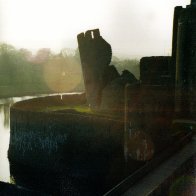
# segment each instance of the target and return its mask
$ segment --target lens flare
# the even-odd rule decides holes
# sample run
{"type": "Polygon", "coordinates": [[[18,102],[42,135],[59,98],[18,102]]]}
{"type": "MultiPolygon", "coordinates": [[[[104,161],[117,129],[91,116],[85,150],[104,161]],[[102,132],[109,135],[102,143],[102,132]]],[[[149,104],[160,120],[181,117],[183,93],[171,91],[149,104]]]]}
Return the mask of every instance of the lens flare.
{"type": "Polygon", "coordinates": [[[74,90],[81,81],[81,69],[79,63],[75,61],[76,60],[69,58],[57,57],[50,60],[48,60],[48,62],[44,64],[43,73],[44,78],[45,82],[49,88],[55,92],[69,92],[74,90]]]}

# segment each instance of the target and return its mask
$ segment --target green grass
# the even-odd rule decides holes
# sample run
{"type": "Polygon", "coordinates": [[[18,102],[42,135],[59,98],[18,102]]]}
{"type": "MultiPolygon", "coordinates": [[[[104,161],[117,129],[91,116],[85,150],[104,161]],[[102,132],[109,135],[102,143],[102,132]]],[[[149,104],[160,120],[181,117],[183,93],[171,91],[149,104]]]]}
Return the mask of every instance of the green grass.
{"type": "Polygon", "coordinates": [[[90,115],[94,115],[107,118],[118,120],[123,120],[124,115],[121,113],[107,113],[103,111],[95,110],[91,110],[91,108],[86,105],[88,104],[83,104],[85,105],[53,105],[44,107],[40,107],[40,108],[36,110],[39,112],[48,112],[71,113],[90,115]]]}
{"type": "Polygon", "coordinates": [[[77,112],[84,113],[95,113],[90,109],[91,108],[85,105],[61,105],[57,106],[51,105],[53,106],[48,106],[44,108],[40,109],[40,111],[45,112],[61,111],[68,110],[73,110],[77,112]]]}

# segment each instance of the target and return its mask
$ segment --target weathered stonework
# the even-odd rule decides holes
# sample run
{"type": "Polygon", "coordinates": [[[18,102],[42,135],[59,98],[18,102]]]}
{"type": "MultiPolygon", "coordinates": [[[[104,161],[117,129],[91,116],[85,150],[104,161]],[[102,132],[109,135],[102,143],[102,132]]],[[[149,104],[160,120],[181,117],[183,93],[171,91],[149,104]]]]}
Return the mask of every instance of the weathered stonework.
{"type": "Polygon", "coordinates": [[[78,42],[79,48],[82,67],[86,92],[87,101],[91,108],[94,109],[98,107],[99,107],[101,100],[101,92],[105,84],[105,82],[103,79],[105,71],[109,69],[109,65],[111,60],[112,52],[110,44],[109,44],[100,36],[99,29],[94,29],[96,30],[90,30],[85,33],[86,34],[82,33],[78,35],[78,42]]]}

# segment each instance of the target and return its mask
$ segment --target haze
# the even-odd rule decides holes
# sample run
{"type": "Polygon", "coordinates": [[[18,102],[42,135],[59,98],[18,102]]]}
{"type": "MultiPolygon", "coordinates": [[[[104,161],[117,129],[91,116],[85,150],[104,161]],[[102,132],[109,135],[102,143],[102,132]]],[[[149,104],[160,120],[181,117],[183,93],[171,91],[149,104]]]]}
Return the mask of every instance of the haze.
{"type": "Polygon", "coordinates": [[[185,6],[190,4],[190,0],[144,0],[140,1],[136,0],[54,0],[0,0],[0,42],[5,42],[19,48],[27,48],[31,50],[36,50],[40,48],[50,48],[54,51],[58,52],[63,48],[77,48],[77,34],[86,30],[95,28],[99,28],[102,36],[111,44],[114,54],[119,56],[134,57],[158,55],[169,55],[171,51],[173,12],[174,6],[185,6]]]}

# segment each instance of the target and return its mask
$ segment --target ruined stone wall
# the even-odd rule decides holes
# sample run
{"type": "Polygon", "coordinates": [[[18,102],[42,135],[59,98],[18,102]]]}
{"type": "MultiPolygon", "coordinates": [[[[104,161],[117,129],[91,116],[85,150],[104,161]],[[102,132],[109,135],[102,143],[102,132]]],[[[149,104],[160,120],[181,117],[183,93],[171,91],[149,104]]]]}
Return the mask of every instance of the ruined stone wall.
{"type": "MultiPolygon", "coordinates": [[[[123,122],[109,118],[104,117],[97,115],[92,115],[66,110],[67,111],[45,112],[39,112],[33,107],[40,100],[38,99],[19,102],[11,108],[10,127],[11,126],[9,152],[9,160],[12,162],[16,162],[36,168],[53,171],[66,171],[68,175],[76,176],[84,175],[85,178],[89,175],[95,176],[100,175],[110,175],[111,169],[116,159],[123,161],[123,122]],[[26,105],[31,105],[31,110],[26,105]]],[[[48,102],[54,98],[47,97],[48,102]]],[[[40,98],[41,102],[43,102],[44,98],[40,98]]]]}
{"type": "Polygon", "coordinates": [[[172,61],[172,58],[168,56],[156,56],[152,57],[145,57],[141,58],[140,63],[140,78],[141,84],[148,85],[165,85],[174,86],[175,82],[174,70],[174,66],[175,66],[172,61]]]}
{"type": "Polygon", "coordinates": [[[196,104],[195,100],[196,84],[196,76],[195,78],[196,70],[196,10],[195,1],[192,1],[192,4],[181,10],[178,20],[178,30],[177,34],[178,36],[177,40],[176,53],[176,112],[182,113],[181,117],[187,117],[196,119],[195,118],[196,104]]]}
{"type": "Polygon", "coordinates": [[[105,81],[103,81],[104,73],[107,69],[109,66],[111,60],[112,52],[110,44],[109,44],[100,36],[99,29],[94,29],[96,30],[90,30],[85,32],[78,35],[78,42],[82,67],[83,74],[87,100],[88,104],[90,105],[92,109],[95,108],[99,107],[101,100],[101,92],[104,86],[105,81]]]}

